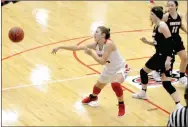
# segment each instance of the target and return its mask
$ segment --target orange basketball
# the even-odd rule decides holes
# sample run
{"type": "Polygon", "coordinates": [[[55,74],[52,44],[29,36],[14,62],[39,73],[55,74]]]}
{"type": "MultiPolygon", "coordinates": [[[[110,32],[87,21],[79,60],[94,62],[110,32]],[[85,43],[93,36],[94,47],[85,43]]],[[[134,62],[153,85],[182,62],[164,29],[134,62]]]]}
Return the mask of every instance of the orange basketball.
{"type": "Polygon", "coordinates": [[[9,39],[13,42],[17,43],[23,40],[24,36],[24,32],[21,28],[17,27],[14,27],[10,29],[9,32],[9,39]]]}

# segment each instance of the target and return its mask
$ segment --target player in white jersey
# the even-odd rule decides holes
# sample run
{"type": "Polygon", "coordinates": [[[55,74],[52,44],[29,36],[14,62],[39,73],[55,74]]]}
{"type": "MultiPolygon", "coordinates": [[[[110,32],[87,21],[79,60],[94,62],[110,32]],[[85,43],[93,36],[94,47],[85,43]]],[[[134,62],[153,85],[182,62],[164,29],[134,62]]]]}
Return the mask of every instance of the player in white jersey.
{"type": "Polygon", "coordinates": [[[122,57],[118,51],[116,46],[110,38],[110,29],[107,28],[103,26],[99,26],[96,31],[94,35],[94,40],[96,41],[92,43],[87,45],[64,46],[63,46],[53,49],[52,53],[54,54],[60,49],[64,49],[74,51],[81,50],[85,50],[85,53],[89,55],[96,61],[100,64],[105,66],[105,67],[98,80],[94,86],[93,88],[93,92],[89,96],[82,100],[83,105],[84,104],[89,104],[98,100],[98,96],[101,91],[106,85],[106,84],[111,83],[112,88],[116,95],[119,103],[119,107],[118,116],[123,116],[125,113],[125,108],[123,95],[123,91],[121,85],[124,81],[127,75],[127,65],[122,57]],[[93,51],[91,50],[95,50],[95,54],[93,51]]]}

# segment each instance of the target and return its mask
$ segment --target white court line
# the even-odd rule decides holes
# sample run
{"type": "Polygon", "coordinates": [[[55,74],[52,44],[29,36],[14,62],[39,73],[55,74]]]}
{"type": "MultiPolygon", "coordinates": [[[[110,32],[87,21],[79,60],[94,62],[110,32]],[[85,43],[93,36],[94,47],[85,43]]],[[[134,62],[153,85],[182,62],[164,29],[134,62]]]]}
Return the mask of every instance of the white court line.
{"type": "MultiPolygon", "coordinates": [[[[83,79],[93,77],[101,75],[99,74],[96,74],[92,75],[86,76],[71,78],[59,80],[51,81],[44,83],[36,85],[32,84],[28,85],[20,85],[12,87],[2,88],[2,91],[6,91],[14,89],[23,88],[35,86],[46,85],[53,84],[51,83],[63,82],[75,80],[83,79]]],[[[130,72],[134,71],[138,71],[141,69],[131,69],[130,72]]]]}
{"type": "Polygon", "coordinates": [[[32,84],[28,85],[22,85],[11,87],[3,88],[2,91],[5,91],[13,89],[22,88],[34,86],[36,86],[48,84],[48,85],[53,83],[62,82],[70,81],[75,80],[81,79],[88,78],[96,76],[100,75],[99,74],[95,74],[95,75],[84,76],[80,77],[71,78],[60,80],[51,81],[44,83],[36,85],[32,84]]]}
{"type": "MultiPolygon", "coordinates": [[[[71,78],[59,80],[51,81],[44,83],[36,85],[32,84],[28,85],[21,85],[12,87],[2,88],[2,91],[9,91],[7,90],[22,88],[35,86],[46,85],[47,84],[48,85],[53,83],[62,82],[70,81],[75,80],[83,79],[93,77],[101,75],[99,74],[96,74],[92,75],[86,76],[71,78]]],[[[129,72],[139,71],[141,69],[131,69],[129,72]]]]}

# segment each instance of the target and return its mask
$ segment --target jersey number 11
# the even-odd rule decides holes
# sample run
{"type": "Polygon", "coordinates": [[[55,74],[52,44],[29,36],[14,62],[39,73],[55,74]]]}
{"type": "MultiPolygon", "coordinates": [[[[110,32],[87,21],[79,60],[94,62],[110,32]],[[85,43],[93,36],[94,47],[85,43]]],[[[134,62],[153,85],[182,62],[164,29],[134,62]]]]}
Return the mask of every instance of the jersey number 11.
{"type": "Polygon", "coordinates": [[[172,29],[172,33],[176,33],[178,28],[178,26],[174,26],[172,29]]]}

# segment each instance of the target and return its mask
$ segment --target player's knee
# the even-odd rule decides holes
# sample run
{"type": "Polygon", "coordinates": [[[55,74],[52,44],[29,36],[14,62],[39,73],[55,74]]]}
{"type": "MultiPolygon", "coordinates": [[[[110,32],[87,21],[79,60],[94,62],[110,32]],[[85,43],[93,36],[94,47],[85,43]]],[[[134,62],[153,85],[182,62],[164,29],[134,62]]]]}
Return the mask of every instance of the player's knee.
{"type": "Polygon", "coordinates": [[[176,90],[172,85],[170,81],[163,81],[162,84],[165,89],[170,95],[174,93],[175,91],[176,93],[176,90]]]}
{"type": "Polygon", "coordinates": [[[140,71],[141,83],[143,84],[147,84],[148,82],[148,73],[146,72],[142,69],[140,71]]]}
{"type": "Polygon", "coordinates": [[[121,83],[114,82],[112,83],[111,84],[112,88],[114,92],[115,92],[117,97],[121,97],[123,94],[123,90],[120,84],[121,83]]]}

